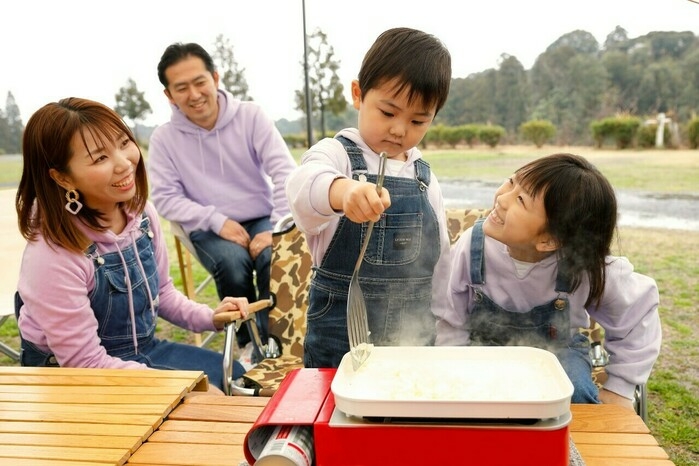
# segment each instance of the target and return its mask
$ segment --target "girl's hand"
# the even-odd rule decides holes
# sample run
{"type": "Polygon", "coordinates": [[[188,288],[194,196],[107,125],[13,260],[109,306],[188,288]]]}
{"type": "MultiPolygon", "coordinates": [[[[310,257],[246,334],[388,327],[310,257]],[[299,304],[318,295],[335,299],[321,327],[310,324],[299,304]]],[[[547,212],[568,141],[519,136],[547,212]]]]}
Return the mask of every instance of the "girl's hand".
{"type": "MultiPolygon", "coordinates": [[[[248,300],[244,297],[225,297],[214,310],[214,316],[221,313],[238,311],[240,314],[240,318],[245,318],[248,314],[248,300]]],[[[218,320],[214,318],[213,321],[215,326],[218,330],[222,330],[227,322],[218,320]]]]}

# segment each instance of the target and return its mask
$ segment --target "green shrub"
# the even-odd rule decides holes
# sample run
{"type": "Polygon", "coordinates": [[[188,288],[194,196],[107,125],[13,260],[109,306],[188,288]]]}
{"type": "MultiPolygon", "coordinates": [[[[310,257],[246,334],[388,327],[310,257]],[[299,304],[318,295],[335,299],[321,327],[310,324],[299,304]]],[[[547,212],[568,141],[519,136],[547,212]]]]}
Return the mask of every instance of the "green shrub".
{"type": "Polygon", "coordinates": [[[442,134],[445,130],[446,127],[442,124],[438,124],[430,127],[421,142],[421,147],[426,148],[428,144],[439,146],[442,144],[443,139],[442,134]]]}
{"type": "Polygon", "coordinates": [[[286,143],[289,148],[294,148],[307,147],[306,140],[306,135],[296,134],[287,134],[283,136],[286,143]]]}
{"type": "Polygon", "coordinates": [[[687,132],[688,140],[690,148],[695,149],[699,148],[699,117],[693,117],[689,122],[687,126],[687,132]]]}
{"type": "Polygon", "coordinates": [[[479,136],[480,126],[473,124],[468,124],[460,127],[462,129],[463,139],[466,144],[471,148],[478,142],[479,136]]]}
{"type": "MultiPolygon", "coordinates": [[[[655,148],[657,128],[657,124],[648,124],[640,127],[637,132],[637,146],[644,148],[655,148]]],[[[663,147],[671,147],[671,136],[670,131],[667,125],[664,126],[663,143],[663,147]]]]}
{"type": "Polygon", "coordinates": [[[441,133],[441,138],[444,143],[448,144],[451,148],[455,148],[462,139],[462,133],[459,126],[455,127],[444,127],[441,133]]]}
{"type": "Polygon", "coordinates": [[[555,126],[550,120],[532,120],[521,124],[519,130],[521,135],[524,140],[534,143],[537,148],[541,148],[545,143],[549,141],[554,137],[556,130],[555,126]]]}
{"type": "Polygon", "coordinates": [[[492,148],[496,147],[499,143],[501,139],[505,136],[506,132],[503,126],[496,125],[485,125],[480,127],[479,132],[479,138],[481,142],[487,145],[492,148]]]}
{"type": "Polygon", "coordinates": [[[605,141],[610,140],[614,140],[615,144],[618,149],[624,149],[632,146],[637,134],[638,130],[641,125],[641,119],[637,117],[626,115],[620,115],[618,116],[605,118],[591,122],[590,128],[597,147],[601,148],[605,141]]]}

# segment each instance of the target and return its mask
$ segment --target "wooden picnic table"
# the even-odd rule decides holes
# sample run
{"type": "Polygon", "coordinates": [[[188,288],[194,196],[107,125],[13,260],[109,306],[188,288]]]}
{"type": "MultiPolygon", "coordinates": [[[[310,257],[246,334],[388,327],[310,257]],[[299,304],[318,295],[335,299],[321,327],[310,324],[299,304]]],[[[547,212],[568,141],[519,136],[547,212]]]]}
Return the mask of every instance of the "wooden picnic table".
{"type": "MultiPolygon", "coordinates": [[[[157,430],[129,459],[127,465],[206,465],[237,466],[246,464],[243,449],[244,437],[269,399],[258,397],[227,397],[203,395],[184,399],[157,430]]],[[[570,425],[571,437],[587,466],[673,466],[666,453],[659,445],[639,416],[632,411],[613,405],[597,405],[573,404],[571,408],[573,419],[570,425]]]]}
{"type": "MultiPolygon", "coordinates": [[[[245,436],[270,398],[212,395],[207,393],[208,384],[202,372],[184,371],[126,370],[9,367],[0,367],[0,465],[63,466],[80,462],[80,466],[105,465],[178,465],[237,466],[246,464],[243,449],[245,436]]],[[[587,466],[673,466],[667,454],[658,444],[641,418],[632,411],[613,405],[573,405],[570,435],[587,466]]]]}
{"type": "Polygon", "coordinates": [[[27,466],[50,466],[75,465],[79,459],[81,466],[102,465],[123,465],[142,443],[147,440],[188,393],[208,389],[208,382],[203,372],[146,370],[45,368],[2,366],[0,370],[0,465],[27,466]]]}

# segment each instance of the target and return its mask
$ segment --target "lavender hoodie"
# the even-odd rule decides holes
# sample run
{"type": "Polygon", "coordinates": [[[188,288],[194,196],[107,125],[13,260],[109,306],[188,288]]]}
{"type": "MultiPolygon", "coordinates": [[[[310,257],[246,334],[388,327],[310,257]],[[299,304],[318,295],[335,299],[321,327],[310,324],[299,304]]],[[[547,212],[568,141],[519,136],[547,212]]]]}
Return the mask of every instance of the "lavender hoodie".
{"type": "Polygon", "coordinates": [[[286,177],[297,165],[273,121],[264,114],[260,106],[254,102],[240,101],[224,90],[218,90],[219,115],[214,128],[209,131],[193,123],[173,104],[171,121],[156,128],[151,136],[149,150],[149,172],[152,188],[152,199],[162,217],[181,224],[188,233],[197,230],[212,231],[218,234],[227,218],[242,222],[270,215],[272,223],[290,212],[283,187],[286,177]]]}
{"type": "MultiPolygon", "coordinates": [[[[89,296],[95,285],[93,260],[80,253],[76,253],[47,242],[42,235],[38,235],[37,240],[28,242],[22,258],[18,290],[24,302],[18,323],[23,338],[46,352],[53,352],[60,366],[68,367],[117,368],[149,368],[145,365],[131,361],[125,361],[108,355],[98,336],[98,325],[90,304],[89,296]]],[[[212,319],[213,311],[207,306],[190,300],[174,287],[169,272],[167,251],[157,213],[150,202],[145,211],[151,220],[151,228],[160,284],[160,290],[151,290],[154,300],[158,301],[158,314],[169,322],[192,331],[215,330],[212,319]]],[[[127,226],[118,236],[110,231],[102,233],[80,227],[96,245],[98,253],[103,254],[125,248],[133,244],[142,233],[140,227],[141,216],[129,213],[127,226]]]]}

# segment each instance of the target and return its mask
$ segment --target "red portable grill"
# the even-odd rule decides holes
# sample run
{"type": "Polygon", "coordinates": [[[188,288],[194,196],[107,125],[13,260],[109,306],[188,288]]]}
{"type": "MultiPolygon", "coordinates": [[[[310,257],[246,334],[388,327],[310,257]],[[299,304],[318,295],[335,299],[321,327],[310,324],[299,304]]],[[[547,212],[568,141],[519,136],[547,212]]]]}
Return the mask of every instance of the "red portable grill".
{"type": "Polygon", "coordinates": [[[315,466],[367,466],[443,464],[522,466],[569,466],[569,443],[570,403],[573,387],[555,356],[547,351],[528,347],[375,347],[369,359],[355,372],[347,354],[338,369],[299,369],[289,374],[247,435],[245,445],[246,458],[253,465],[266,441],[264,425],[313,425],[315,466]]]}

